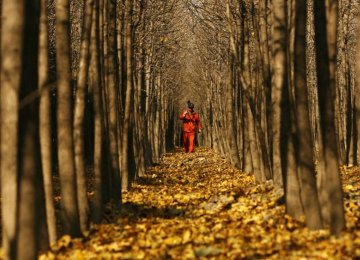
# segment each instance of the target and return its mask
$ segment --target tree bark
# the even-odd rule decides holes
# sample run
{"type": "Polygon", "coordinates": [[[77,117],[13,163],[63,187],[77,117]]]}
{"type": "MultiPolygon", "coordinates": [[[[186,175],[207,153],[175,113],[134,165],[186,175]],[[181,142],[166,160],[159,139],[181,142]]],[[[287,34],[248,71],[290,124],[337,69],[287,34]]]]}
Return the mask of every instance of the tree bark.
{"type": "Polygon", "coordinates": [[[116,33],[116,2],[110,0],[106,0],[105,3],[107,28],[106,29],[107,37],[105,46],[106,78],[105,84],[107,85],[108,95],[107,105],[108,107],[108,124],[109,140],[112,174],[111,173],[112,199],[116,207],[119,207],[121,202],[121,179],[119,163],[119,155],[117,134],[118,120],[118,100],[117,72],[117,68],[116,33]]]}
{"type": "Polygon", "coordinates": [[[17,229],[16,225],[18,194],[18,190],[17,186],[18,180],[18,127],[19,117],[18,113],[19,107],[19,94],[21,82],[21,73],[23,45],[23,41],[25,6],[23,1],[2,0],[2,17],[1,24],[2,28],[1,35],[1,122],[1,193],[2,227],[2,241],[5,259],[16,259],[16,237],[17,229]]]}
{"type": "Polygon", "coordinates": [[[122,190],[126,192],[129,188],[129,150],[129,138],[130,118],[131,102],[131,98],[133,86],[133,61],[132,63],[133,55],[133,51],[132,20],[133,4],[132,0],[125,0],[125,18],[124,16],[125,23],[124,28],[125,34],[124,41],[125,39],[126,73],[126,82],[125,101],[125,105],[123,121],[122,128],[122,143],[121,145],[122,149],[121,158],[121,162],[122,190]]]}
{"type": "Polygon", "coordinates": [[[335,107],[334,102],[336,85],[335,81],[336,67],[336,38],[337,2],[333,0],[315,0],[315,9],[317,12],[315,16],[315,34],[317,58],[317,64],[319,100],[323,153],[322,158],[325,164],[326,177],[324,187],[327,193],[330,213],[330,230],[332,234],[339,235],[341,231],[345,226],[345,221],[341,182],[340,175],[336,137],[335,130],[335,107]]]}
{"type": "Polygon", "coordinates": [[[72,93],[71,76],[70,43],[69,0],[57,0],[56,5],[56,58],[57,80],[57,119],[58,157],[60,180],[62,199],[62,213],[64,229],[65,233],[70,235],[76,237],[81,235],[77,197],[75,165],[74,158],[73,136],[72,117],[72,93]]]}
{"type": "Polygon", "coordinates": [[[356,153],[355,158],[356,158],[355,162],[358,167],[360,164],[360,139],[359,135],[360,131],[360,13],[356,16],[357,22],[357,26],[356,30],[357,34],[356,58],[355,69],[355,83],[354,96],[355,100],[354,109],[355,125],[356,131],[354,131],[354,134],[357,133],[357,137],[354,138],[354,142],[356,139],[356,153]]]}
{"type": "Polygon", "coordinates": [[[272,97],[272,143],[273,177],[275,186],[279,187],[283,186],[281,162],[281,110],[282,94],[287,78],[286,74],[287,72],[287,39],[286,30],[287,32],[286,23],[286,0],[273,0],[273,30],[272,40],[273,64],[272,89],[271,99],[272,97]]]}
{"type": "Polygon", "coordinates": [[[87,231],[89,227],[89,205],[87,195],[86,176],[84,146],[84,127],[85,105],[85,98],[87,87],[87,82],[89,66],[89,52],[93,4],[93,0],[87,0],[85,6],[85,14],[82,32],[79,67],[77,78],[77,83],[74,114],[74,140],[75,162],[77,186],[77,196],[79,209],[80,225],[83,233],[87,231]]]}
{"type": "Polygon", "coordinates": [[[296,5],[295,50],[295,95],[297,140],[297,163],[299,171],[299,176],[301,188],[301,197],[304,209],[306,224],[309,229],[319,229],[323,227],[317,191],[314,167],[313,162],[313,151],[310,127],[308,93],[306,81],[306,58],[305,54],[306,38],[306,15],[307,11],[305,2],[301,0],[297,0],[296,5]]]}
{"type": "Polygon", "coordinates": [[[92,208],[92,219],[95,223],[99,224],[101,220],[103,212],[103,204],[104,200],[103,195],[103,156],[102,157],[103,149],[103,126],[104,128],[103,118],[104,114],[102,100],[102,86],[100,78],[99,45],[99,1],[95,0],[91,30],[90,53],[91,54],[89,72],[89,83],[93,93],[94,124],[94,167],[95,187],[92,208]]]}
{"type": "Polygon", "coordinates": [[[39,82],[40,100],[39,115],[40,119],[39,128],[40,134],[41,156],[45,197],[46,205],[46,219],[50,244],[56,243],[57,238],[56,221],[52,177],[53,162],[52,153],[52,130],[51,123],[52,125],[51,114],[51,96],[49,83],[48,40],[48,25],[47,0],[41,0],[40,21],[39,55],[39,82]]]}

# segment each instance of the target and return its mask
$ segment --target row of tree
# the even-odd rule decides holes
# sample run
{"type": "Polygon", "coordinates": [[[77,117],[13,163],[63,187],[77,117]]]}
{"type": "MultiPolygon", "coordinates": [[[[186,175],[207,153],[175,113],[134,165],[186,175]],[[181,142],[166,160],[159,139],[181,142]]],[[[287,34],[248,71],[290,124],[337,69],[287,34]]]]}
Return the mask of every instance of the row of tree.
{"type": "Polygon", "coordinates": [[[360,57],[356,46],[359,36],[355,33],[358,16],[357,0],[225,0],[177,0],[55,0],[24,1],[1,0],[0,142],[1,200],[2,234],[4,253],[7,259],[34,259],[39,249],[47,250],[49,243],[55,242],[59,233],[80,236],[87,231],[91,222],[100,223],[106,202],[115,209],[121,207],[121,192],[129,189],[133,180],[144,174],[146,167],[159,160],[162,153],[181,140],[176,118],[181,102],[189,98],[193,99],[203,118],[206,131],[200,140],[230,158],[233,165],[244,171],[254,173],[258,182],[273,181],[277,190],[285,192],[286,212],[296,218],[304,215],[309,229],[329,227],[333,234],[339,234],[345,225],[339,164],[358,164],[360,116],[359,85],[360,65],[352,57],[360,57]],[[54,196],[57,189],[53,181],[58,175],[60,181],[61,203],[61,219],[57,213],[54,196]]]}
{"type": "Polygon", "coordinates": [[[1,11],[1,137],[1,197],[2,239],[5,259],[35,259],[39,249],[45,250],[57,240],[58,234],[69,234],[74,237],[80,236],[89,229],[89,222],[98,223],[102,220],[104,204],[108,203],[118,209],[121,204],[121,193],[128,190],[133,180],[144,174],[145,168],[158,160],[164,151],[173,146],[175,102],[174,96],[180,96],[176,74],[179,64],[177,60],[179,53],[178,39],[182,37],[181,31],[176,29],[181,21],[176,11],[177,1],[143,0],[139,1],[129,0],[56,0],[24,1],[2,0],[1,11]],[[58,175],[60,180],[61,202],[61,220],[57,213],[54,201],[54,179],[58,175]],[[91,199],[89,186],[93,187],[91,199]],[[59,231],[56,222],[61,222],[59,231]]]}
{"type": "Polygon", "coordinates": [[[339,166],[346,164],[358,164],[359,141],[358,137],[359,123],[359,100],[355,94],[360,85],[355,83],[357,78],[355,72],[356,65],[353,58],[356,53],[356,27],[357,1],[347,0],[291,0],[189,1],[187,6],[198,23],[194,30],[198,47],[194,51],[201,69],[197,70],[197,78],[202,80],[207,91],[201,109],[205,117],[206,133],[205,143],[213,147],[222,154],[229,156],[233,165],[246,172],[253,172],[258,182],[273,180],[276,189],[284,192],[287,213],[297,218],[305,214],[306,224],[311,229],[330,227],[332,234],[339,234],[345,226],[344,210],[339,166]]]}

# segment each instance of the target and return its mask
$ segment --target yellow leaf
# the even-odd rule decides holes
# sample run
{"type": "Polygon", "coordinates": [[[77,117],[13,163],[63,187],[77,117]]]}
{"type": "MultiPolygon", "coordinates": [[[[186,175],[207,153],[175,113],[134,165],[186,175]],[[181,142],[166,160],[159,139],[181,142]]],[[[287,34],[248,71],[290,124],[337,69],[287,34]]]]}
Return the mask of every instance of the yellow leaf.
{"type": "Polygon", "coordinates": [[[173,237],[169,237],[166,239],[164,241],[165,244],[168,245],[174,246],[180,244],[182,240],[180,237],[176,236],[171,236],[173,237]]]}
{"type": "Polygon", "coordinates": [[[191,235],[191,231],[189,230],[185,230],[183,234],[182,241],[183,244],[188,243],[190,241],[191,235]]]}

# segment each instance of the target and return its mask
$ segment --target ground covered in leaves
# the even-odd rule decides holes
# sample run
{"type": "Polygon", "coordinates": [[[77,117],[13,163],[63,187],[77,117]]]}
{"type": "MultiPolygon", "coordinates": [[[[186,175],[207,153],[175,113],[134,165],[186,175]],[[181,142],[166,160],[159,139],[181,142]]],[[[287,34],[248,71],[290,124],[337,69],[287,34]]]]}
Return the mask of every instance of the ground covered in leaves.
{"type": "Polygon", "coordinates": [[[118,212],[109,215],[110,223],[93,226],[87,237],[82,239],[72,239],[67,236],[62,237],[56,245],[52,246],[52,251],[39,257],[43,259],[186,259],[196,258],[239,259],[243,258],[254,259],[264,258],[271,259],[349,259],[360,257],[360,192],[359,171],[345,168],[343,178],[344,182],[347,228],[340,238],[331,237],[327,231],[308,231],[302,222],[296,221],[285,214],[284,206],[278,203],[281,193],[275,191],[271,183],[257,185],[252,176],[240,172],[231,167],[229,163],[210,150],[201,148],[194,154],[185,154],[181,152],[168,153],[162,159],[159,165],[149,169],[147,176],[139,180],[132,190],[124,195],[122,209],[118,212]]]}

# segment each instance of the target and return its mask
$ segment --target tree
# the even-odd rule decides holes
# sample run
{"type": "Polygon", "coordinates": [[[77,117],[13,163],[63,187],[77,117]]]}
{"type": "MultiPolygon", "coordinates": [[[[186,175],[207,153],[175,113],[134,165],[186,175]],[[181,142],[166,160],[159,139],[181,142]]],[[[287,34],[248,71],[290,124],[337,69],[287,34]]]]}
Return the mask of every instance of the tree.
{"type": "Polygon", "coordinates": [[[39,44],[39,89],[40,93],[39,116],[40,123],[39,123],[41,154],[41,159],[43,175],[46,206],[46,218],[50,244],[55,243],[57,239],[56,222],[52,177],[53,162],[52,161],[52,152],[53,148],[52,143],[51,123],[52,125],[51,114],[51,94],[49,73],[48,50],[48,17],[46,1],[45,0],[41,0],[40,5],[40,33],[39,44]]]}
{"type": "Polygon", "coordinates": [[[75,159],[77,186],[77,193],[79,209],[81,230],[84,232],[88,230],[89,222],[89,208],[87,195],[86,178],[86,174],[84,158],[85,158],[84,151],[84,125],[85,103],[85,99],[89,66],[89,53],[92,19],[93,5],[93,1],[87,0],[85,7],[85,14],[82,33],[79,67],[77,78],[77,83],[74,114],[74,141],[75,159]]]}
{"type": "Polygon", "coordinates": [[[323,227],[317,191],[313,159],[313,152],[310,127],[308,92],[306,80],[306,58],[305,53],[306,39],[305,35],[306,31],[306,3],[300,0],[296,2],[295,43],[295,57],[294,61],[295,75],[295,89],[296,123],[297,145],[295,149],[297,154],[296,159],[299,169],[298,173],[300,182],[301,194],[300,194],[305,214],[306,224],[311,229],[319,229],[323,227]]]}
{"type": "Polygon", "coordinates": [[[335,106],[334,101],[336,85],[335,81],[336,69],[336,52],[337,10],[337,1],[329,0],[317,0],[315,3],[315,8],[318,12],[315,17],[315,31],[317,59],[317,68],[321,129],[322,138],[321,142],[323,154],[321,156],[322,161],[324,159],[326,176],[324,184],[322,188],[325,189],[328,197],[329,215],[330,230],[334,234],[339,235],[345,224],[344,210],[340,174],[337,145],[336,146],[335,121],[335,106]]]}
{"type": "Polygon", "coordinates": [[[69,0],[58,0],[56,3],[56,59],[57,81],[57,123],[58,159],[62,199],[62,215],[65,234],[66,233],[76,237],[81,235],[79,219],[78,202],[77,198],[76,177],[74,155],[73,129],[72,120],[72,86],[71,81],[70,42],[69,13],[69,0]]]}
{"type": "Polygon", "coordinates": [[[130,154],[129,148],[130,122],[130,113],[132,105],[133,85],[133,42],[132,24],[133,2],[132,0],[125,0],[124,32],[125,51],[126,67],[126,72],[125,93],[125,99],[122,124],[122,132],[121,149],[122,153],[121,156],[122,190],[127,191],[129,187],[129,152],[130,154]]]}
{"type": "Polygon", "coordinates": [[[3,15],[2,26],[2,33],[7,35],[1,37],[2,41],[1,47],[2,51],[1,82],[2,87],[1,104],[1,137],[2,141],[1,146],[2,200],[2,226],[4,234],[3,241],[6,259],[32,259],[36,258],[39,247],[46,249],[47,245],[40,245],[40,241],[48,242],[45,229],[46,240],[40,239],[40,233],[44,230],[38,227],[45,222],[45,206],[40,158],[39,125],[39,103],[28,98],[32,94],[37,92],[38,80],[38,68],[33,64],[38,64],[39,32],[39,2],[35,1],[27,3],[22,1],[14,3],[10,1],[3,1],[3,11],[7,13],[3,15]]]}
{"type": "Polygon", "coordinates": [[[104,156],[102,155],[103,151],[104,139],[103,135],[104,133],[104,114],[102,100],[102,93],[103,85],[101,84],[100,75],[99,32],[99,1],[95,0],[91,31],[90,51],[89,84],[90,88],[93,92],[94,127],[94,156],[93,163],[94,167],[95,187],[92,209],[93,219],[94,223],[100,223],[103,211],[104,196],[104,183],[103,178],[104,174],[102,174],[103,170],[104,156]]]}
{"type": "Polygon", "coordinates": [[[286,11],[286,1],[282,0],[276,0],[272,2],[273,14],[273,30],[272,41],[273,63],[272,67],[273,71],[271,95],[272,101],[272,143],[273,166],[274,182],[277,187],[282,187],[281,154],[281,105],[283,94],[284,86],[287,82],[287,48],[288,44],[287,40],[286,11]]]}

